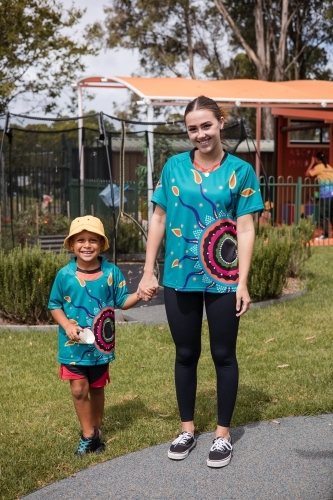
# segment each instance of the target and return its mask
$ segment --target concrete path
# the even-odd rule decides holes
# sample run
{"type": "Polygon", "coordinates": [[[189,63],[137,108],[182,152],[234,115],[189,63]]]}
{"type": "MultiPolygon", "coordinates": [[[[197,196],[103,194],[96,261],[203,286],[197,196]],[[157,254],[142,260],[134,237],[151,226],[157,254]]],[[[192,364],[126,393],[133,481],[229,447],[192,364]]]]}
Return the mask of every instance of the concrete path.
{"type": "Polygon", "coordinates": [[[120,457],[89,468],[78,473],[73,477],[52,484],[22,498],[28,500],[182,500],[333,500],[333,413],[315,417],[302,417],[278,419],[272,422],[262,422],[231,429],[234,445],[234,454],[231,462],[227,467],[220,469],[211,469],[206,466],[206,458],[213,436],[212,432],[199,435],[196,448],[191,452],[188,458],[182,461],[172,461],[167,458],[167,451],[170,443],[166,443],[120,457]]]}

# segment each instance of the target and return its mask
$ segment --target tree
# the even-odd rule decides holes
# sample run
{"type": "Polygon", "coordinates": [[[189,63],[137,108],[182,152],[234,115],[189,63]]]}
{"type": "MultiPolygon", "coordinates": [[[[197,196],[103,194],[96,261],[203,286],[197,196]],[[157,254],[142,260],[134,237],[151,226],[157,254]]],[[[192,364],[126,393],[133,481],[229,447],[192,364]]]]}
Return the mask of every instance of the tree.
{"type": "Polygon", "coordinates": [[[0,5],[0,113],[5,112],[11,102],[19,96],[27,97],[31,92],[35,103],[38,95],[38,102],[47,113],[56,109],[56,102],[65,87],[76,79],[78,73],[84,70],[82,59],[83,55],[96,53],[90,42],[85,41],[75,42],[73,35],[73,29],[81,19],[84,11],[73,7],[66,11],[58,0],[1,0],[0,5]]]}
{"type": "MultiPolygon", "coordinates": [[[[106,45],[110,48],[122,47],[139,49],[141,56],[141,67],[144,72],[156,75],[169,74],[194,78],[228,79],[233,78],[255,78],[272,81],[308,78],[332,78],[332,72],[328,66],[328,54],[333,42],[333,0],[308,0],[304,2],[300,0],[245,0],[238,2],[231,0],[154,0],[147,2],[140,0],[110,0],[111,5],[105,8],[106,19],[103,28],[99,23],[90,28],[91,35],[105,36],[106,45]]],[[[273,132],[271,116],[268,109],[263,116],[265,138],[272,138],[273,132]]]]}
{"type": "Polygon", "coordinates": [[[209,67],[208,71],[216,78],[221,78],[224,70],[224,58],[223,53],[227,45],[227,41],[224,37],[220,19],[212,1],[206,2],[194,0],[156,0],[148,2],[141,0],[111,0],[111,5],[104,9],[106,16],[104,27],[99,22],[90,27],[90,33],[92,37],[105,37],[106,46],[110,48],[123,47],[131,49],[137,48],[141,55],[140,63],[144,72],[157,75],[166,74],[177,76],[188,76],[192,78],[199,78],[205,71],[205,66],[209,67]]]}
{"type": "MultiPolygon", "coordinates": [[[[327,67],[328,58],[325,46],[333,44],[332,7],[332,0],[325,1],[311,0],[304,2],[297,0],[282,0],[275,2],[271,0],[251,0],[245,2],[246,6],[254,15],[254,25],[255,45],[253,41],[253,29],[242,30],[242,21],[244,14],[244,3],[235,7],[232,1],[213,0],[223,19],[229,26],[233,35],[233,44],[244,49],[249,59],[254,64],[259,80],[278,81],[313,77],[320,78],[332,78],[333,74],[327,67]]],[[[265,138],[273,138],[273,122],[268,108],[263,108],[265,138]]]]}

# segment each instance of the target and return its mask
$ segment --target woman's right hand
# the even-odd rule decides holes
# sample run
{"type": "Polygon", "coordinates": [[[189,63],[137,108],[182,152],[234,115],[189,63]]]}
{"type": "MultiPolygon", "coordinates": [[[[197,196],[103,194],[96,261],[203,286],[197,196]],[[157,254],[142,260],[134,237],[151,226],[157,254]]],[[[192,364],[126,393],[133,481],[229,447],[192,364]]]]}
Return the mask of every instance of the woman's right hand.
{"type": "Polygon", "coordinates": [[[154,296],[158,296],[159,286],[158,281],[156,277],[153,273],[144,273],[142,278],[138,286],[137,293],[138,297],[146,301],[147,301],[151,300],[151,296],[146,292],[146,290],[153,289],[155,290],[154,296]]]}

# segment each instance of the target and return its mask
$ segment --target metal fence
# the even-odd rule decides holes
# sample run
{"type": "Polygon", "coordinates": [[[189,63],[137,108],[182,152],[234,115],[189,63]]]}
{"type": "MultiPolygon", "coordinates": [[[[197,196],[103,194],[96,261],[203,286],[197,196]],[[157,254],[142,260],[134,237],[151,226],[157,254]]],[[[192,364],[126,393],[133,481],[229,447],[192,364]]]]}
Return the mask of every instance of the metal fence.
{"type": "MultiPolygon", "coordinates": [[[[14,129],[0,159],[0,247],[8,249],[21,244],[38,235],[66,232],[69,221],[81,214],[83,205],[84,213],[91,213],[106,220],[112,218],[111,209],[101,200],[100,193],[110,184],[105,146],[98,141],[98,129],[90,128],[85,133],[85,180],[79,179],[79,151],[77,141],[77,130],[61,131],[56,132],[14,129]]],[[[261,223],[280,224],[297,224],[303,217],[311,217],[316,224],[317,234],[321,234],[320,226],[324,213],[331,219],[330,198],[323,204],[319,197],[319,186],[317,180],[297,178],[268,176],[267,182],[264,177],[259,178],[261,189],[266,208],[260,219],[261,223]]],[[[121,156],[118,142],[120,134],[113,132],[108,144],[113,182],[119,186],[120,170],[123,155],[125,211],[136,220],[147,220],[147,190],[144,151],[139,154],[141,141],[146,137],[142,132],[140,137],[136,133],[134,138],[127,137],[127,146],[121,156]]],[[[162,166],[165,157],[170,155],[175,145],[179,146],[180,138],[174,140],[167,136],[156,137],[156,150],[159,154],[159,162],[162,166]]],[[[275,171],[271,160],[269,172],[275,171]]],[[[331,235],[333,230],[330,224],[329,229],[331,235]]]]}
{"type": "Polygon", "coordinates": [[[298,224],[301,218],[312,216],[314,222],[319,226],[320,218],[319,187],[318,181],[307,178],[303,179],[300,177],[296,180],[289,176],[286,178],[280,176],[276,179],[271,175],[267,180],[267,184],[263,177],[260,178],[260,184],[263,200],[268,204],[265,206],[269,209],[271,217],[273,223],[278,224],[298,224]]]}

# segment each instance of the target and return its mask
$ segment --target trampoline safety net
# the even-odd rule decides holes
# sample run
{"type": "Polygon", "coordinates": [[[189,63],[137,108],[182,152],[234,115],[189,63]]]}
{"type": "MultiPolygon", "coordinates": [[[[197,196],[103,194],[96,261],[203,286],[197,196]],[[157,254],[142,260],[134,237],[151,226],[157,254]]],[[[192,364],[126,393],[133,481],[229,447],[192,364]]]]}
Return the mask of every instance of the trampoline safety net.
{"type": "MultiPolygon", "coordinates": [[[[102,219],[110,240],[114,242],[111,249],[115,253],[141,253],[145,246],[145,236],[148,226],[148,207],[147,162],[153,165],[152,182],[154,188],[164,164],[171,155],[190,150],[192,146],[187,136],[183,122],[155,122],[151,133],[147,131],[147,123],[125,121],[102,113],[97,113],[78,118],[49,119],[10,114],[0,116],[0,212],[0,228],[1,246],[4,250],[33,243],[42,236],[66,234],[71,220],[80,215],[91,214],[102,219]]],[[[226,124],[222,132],[222,138],[226,150],[237,154],[237,146],[248,137],[244,120],[236,120],[226,124]]]]}

